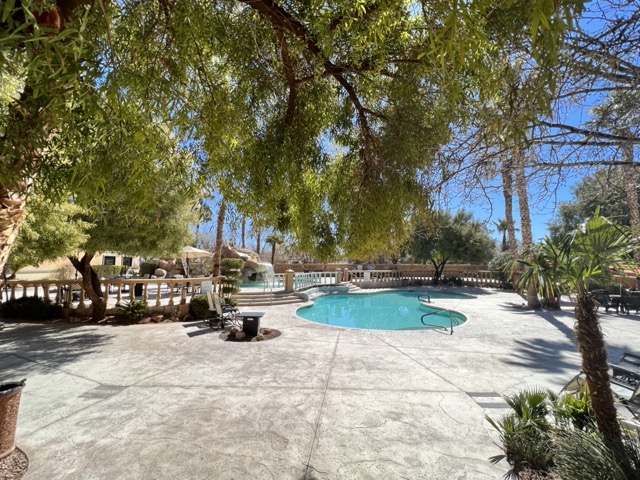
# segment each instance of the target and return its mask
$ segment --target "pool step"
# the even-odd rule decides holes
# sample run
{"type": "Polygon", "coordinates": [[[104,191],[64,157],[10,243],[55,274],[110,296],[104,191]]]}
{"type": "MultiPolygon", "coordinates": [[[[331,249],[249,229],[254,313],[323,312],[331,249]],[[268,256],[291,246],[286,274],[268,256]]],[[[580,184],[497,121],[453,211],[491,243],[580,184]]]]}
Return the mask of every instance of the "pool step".
{"type": "Polygon", "coordinates": [[[340,284],[348,287],[348,293],[356,292],[357,291],[361,290],[361,288],[357,286],[350,282],[343,282],[340,284]]]}
{"type": "Polygon", "coordinates": [[[303,299],[293,293],[277,292],[252,292],[251,293],[243,292],[234,295],[233,298],[238,301],[238,306],[258,306],[281,305],[299,303],[305,302],[303,299]]]}

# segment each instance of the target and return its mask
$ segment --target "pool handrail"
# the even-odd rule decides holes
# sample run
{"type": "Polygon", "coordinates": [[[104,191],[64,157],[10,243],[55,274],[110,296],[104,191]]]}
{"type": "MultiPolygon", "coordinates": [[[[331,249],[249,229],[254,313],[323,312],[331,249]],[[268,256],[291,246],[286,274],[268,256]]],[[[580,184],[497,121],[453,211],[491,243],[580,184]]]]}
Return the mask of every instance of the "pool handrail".
{"type": "Polygon", "coordinates": [[[427,294],[426,293],[418,296],[418,300],[421,302],[431,303],[431,297],[427,294]],[[426,300],[423,299],[423,297],[426,297],[426,300]]]}
{"type": "MultiPolygon", "coordinates": [[[[441,329],[447,332],[447,327],[441,325],[424,323],[424,319],[425,317],[445,311],[449,313],[450,326],[449,329],[449,335],[453,335],[453,314],[452,310],[448,309],[438,309],[431,312],[429,312],[421,316],[421,323],[426,326],[434,327],[437,329],[441,329]]],[[[456,320],[456,326],[459,325],[456,320]]]]}

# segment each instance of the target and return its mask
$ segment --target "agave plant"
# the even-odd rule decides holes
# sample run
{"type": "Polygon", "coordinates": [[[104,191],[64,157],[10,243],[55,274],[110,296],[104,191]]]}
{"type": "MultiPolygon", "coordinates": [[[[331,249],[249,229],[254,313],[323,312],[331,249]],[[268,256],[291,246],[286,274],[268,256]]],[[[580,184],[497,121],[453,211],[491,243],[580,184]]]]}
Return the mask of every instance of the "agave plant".
{"type": "Polygon", "coordinates": [[[118,306],[119,313],[126,316],[129,319],[134,321],[139,320],[145,315],[147,306],[143,301],[133,300],[122,305],[118,306]]]}

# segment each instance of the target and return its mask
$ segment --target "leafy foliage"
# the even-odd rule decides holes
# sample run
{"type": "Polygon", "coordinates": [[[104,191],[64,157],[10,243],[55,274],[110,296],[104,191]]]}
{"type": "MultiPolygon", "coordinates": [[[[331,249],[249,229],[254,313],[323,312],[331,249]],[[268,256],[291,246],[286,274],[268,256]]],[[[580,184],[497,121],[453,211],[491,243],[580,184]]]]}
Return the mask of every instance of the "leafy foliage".
{"type": "Polygon", "coordinates": [[[229,300],[233,294],[237,293],[241,290],[237,286],[242,283],[241,276],[242,272],[241,271],[244,265],[244,261],[241,259],[229,258],[221,259],[221,276],[225,277],[223,283],[222,292],[226,300],[229,300]]]}
{"type": "Polygon", "coordinates": [[[189,309],[189,313],[197,320],[209,318],[211,315],[207,298],[205,295],[196,295],[191,298],[189,309]]]}
{"type": "Polygon", "coordinates": [[[460,211],[453,215],[447,212],[437,212],[434,216],[432,222],[418,227],[415,232],[412,244],[412,253],[417,260],[424,261],[431,261],[436,269],[435,281],[438,281],[447,262],[470,263],[478,264],[488,261],[495,252],[495,245],[489,234],[487,227],[479,221],[475,221],[470,213],[464,211],[460,211]]]}
{"type": "Polygon", "coordinates": [[[48,300],[37,297],[24,297],[2,303],[1,312],[3,318],[22,319],[38,321],[49,320],[60,318],[62,311],[62,307],[54,304],[48,300]]]}
{"type": "Polygon", "coordinates": [[[133,300],[119,306],[118,307],[119,313],[125,316],[130,320],[135,321],[140,320],[146,314],[147,304],[142,301],[133,300]]]}

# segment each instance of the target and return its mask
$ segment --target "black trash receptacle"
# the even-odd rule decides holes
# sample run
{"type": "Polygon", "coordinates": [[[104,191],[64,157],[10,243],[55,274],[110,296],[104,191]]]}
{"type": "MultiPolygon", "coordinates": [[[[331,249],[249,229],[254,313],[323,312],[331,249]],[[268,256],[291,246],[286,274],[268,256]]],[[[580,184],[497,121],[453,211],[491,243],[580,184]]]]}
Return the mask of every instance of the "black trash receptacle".
{"type": "Polygon", "coordinates": [[[134,295],[137,296],[142,296],[143,294],[143,284],[141,283],[136,283],[134,287],[134,295]]]}
{"type": "Polygon", "coordinates": [[[248,336],[256,336],[259,334],[260,322],[260,317],[255,317],[251,318],[243,318],[243,332],[248,336]]]}

